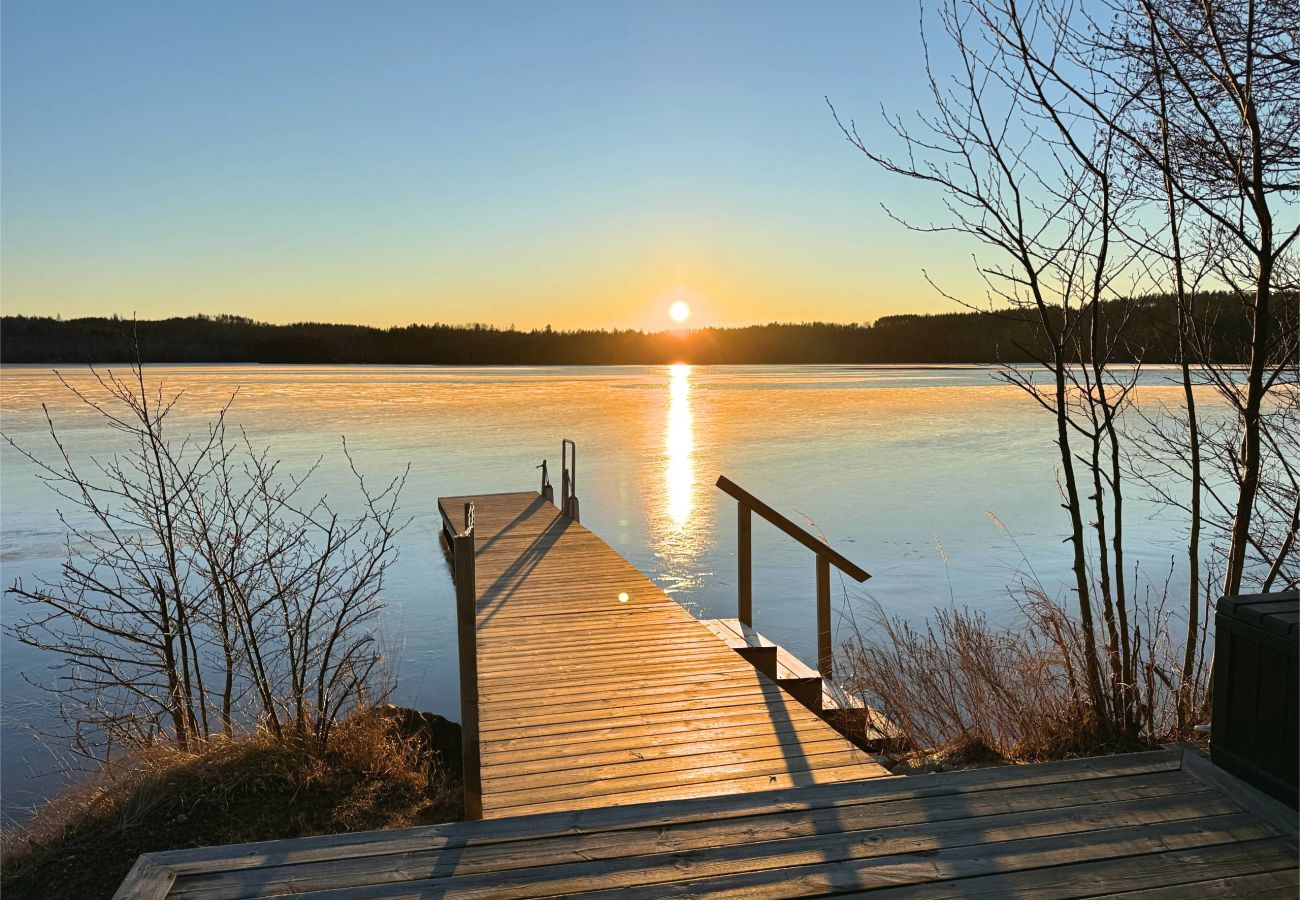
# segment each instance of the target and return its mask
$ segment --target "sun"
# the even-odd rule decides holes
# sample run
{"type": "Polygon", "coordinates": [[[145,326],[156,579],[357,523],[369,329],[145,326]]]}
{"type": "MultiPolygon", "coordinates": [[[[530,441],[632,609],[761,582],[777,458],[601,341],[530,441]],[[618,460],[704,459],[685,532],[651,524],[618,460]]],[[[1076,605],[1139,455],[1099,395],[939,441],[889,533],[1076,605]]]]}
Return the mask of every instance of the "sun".
{"type": "Polygon", "coordinates": [[[678,300],[669,307],[668,314],[676,323],[683,323],[688,319],[691,313],[689,305],[684,301],[678,300]]]}

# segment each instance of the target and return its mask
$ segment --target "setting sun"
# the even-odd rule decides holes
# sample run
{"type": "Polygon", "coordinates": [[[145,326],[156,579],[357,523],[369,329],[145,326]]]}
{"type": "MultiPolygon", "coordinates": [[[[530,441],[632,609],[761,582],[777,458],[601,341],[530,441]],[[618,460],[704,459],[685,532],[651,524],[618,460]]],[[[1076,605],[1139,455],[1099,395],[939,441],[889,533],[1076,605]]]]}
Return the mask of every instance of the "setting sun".
{"type": "Polygon", "coordinates": [[[677,323],[682,323],[688,319],[691,313],[690,306],[684,301],[678,300],[670,306],[668,312],[670,317],[677,323]]]}

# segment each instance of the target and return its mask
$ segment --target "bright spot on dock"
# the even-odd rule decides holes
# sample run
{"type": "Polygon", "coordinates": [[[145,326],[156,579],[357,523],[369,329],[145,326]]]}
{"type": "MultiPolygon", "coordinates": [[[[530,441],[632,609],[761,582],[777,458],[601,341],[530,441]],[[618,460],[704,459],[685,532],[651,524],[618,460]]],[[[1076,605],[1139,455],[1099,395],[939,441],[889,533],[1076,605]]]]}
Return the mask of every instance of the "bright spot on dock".
{"type": "Polygon", "coordinates": [[[618,595],[618,599],[620,603],[626,603],[630,600],[628,592],[620,592],[618,595]]]}

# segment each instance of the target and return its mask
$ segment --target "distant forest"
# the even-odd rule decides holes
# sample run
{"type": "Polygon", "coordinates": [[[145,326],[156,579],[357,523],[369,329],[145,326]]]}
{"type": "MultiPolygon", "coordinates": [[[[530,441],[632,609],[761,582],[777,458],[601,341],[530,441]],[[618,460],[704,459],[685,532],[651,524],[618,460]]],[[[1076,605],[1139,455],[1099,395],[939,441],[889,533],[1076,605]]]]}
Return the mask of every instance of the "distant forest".
{"type": "MultiPolygon", "coordinates": [[[[470,365],[584,365],[693,363],[698,364],[893,364],[1031,362],[1040,337],[1030,312],[1015,311],[886,316],[870,324],[782,323],[730,328],[707,328],[682,332],[517,330],[480,325],[411,325],[387,328],[319,323],[272,324],[226,315],[135,321],[118,317],[63,319],[6,315],[0,321],[0,362],[12,363],[86,364],[140,361],[160,363],[266,363],[311,364],[340,363],[470,365]]],[[[1129,301],[1111,301],[1103,307],[1103,327],[1112,333],[1124,333],[1126,342],[1116,361],[1170,362],[1175,360],[1174,305],[1168,297],[1151,296],[1129,301]]],[[[1237,349],[1249,345],[1239,302],[1226,293],[1199,297],[1198,307],[1216,338],[1218,357],[1232,363],[1237,349]]],[[[1296,295],[1278,296],[1275,308],[1279,316],[1295,316],[1296,295]]]]}

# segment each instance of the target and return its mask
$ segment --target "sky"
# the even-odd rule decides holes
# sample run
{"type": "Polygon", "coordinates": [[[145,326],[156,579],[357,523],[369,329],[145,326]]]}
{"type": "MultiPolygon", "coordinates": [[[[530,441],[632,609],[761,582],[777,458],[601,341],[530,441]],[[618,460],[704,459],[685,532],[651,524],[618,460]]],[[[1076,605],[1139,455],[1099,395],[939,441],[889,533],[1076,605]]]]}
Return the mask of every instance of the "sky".
{"type": "Polygon", "coordinates": [[[812,320],[859,322],[901,312],[948,311],[953,307],[926,282],[923,269],[955,294],[978,289],[969,251],[950,237],[912,234],[887,216],[882,203],[923,218],[939,206],[923,189],[881,172],[842,138],[824,101],[827,95],[873,144],[892,148],[879,108],[910,114],[926,103],[916,9],[911,3],[437,2],[61,2],[4,0],[0,22],[0,306],[5,314],[164,316],[225,313],[272,321],[487,323],[525,328],[669,328],[672,302],[687,301],[693,326],[812,320]]]}

